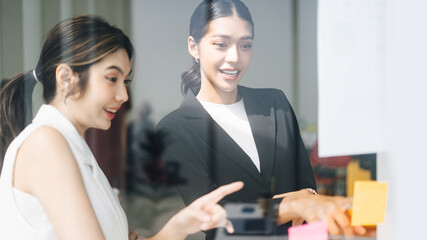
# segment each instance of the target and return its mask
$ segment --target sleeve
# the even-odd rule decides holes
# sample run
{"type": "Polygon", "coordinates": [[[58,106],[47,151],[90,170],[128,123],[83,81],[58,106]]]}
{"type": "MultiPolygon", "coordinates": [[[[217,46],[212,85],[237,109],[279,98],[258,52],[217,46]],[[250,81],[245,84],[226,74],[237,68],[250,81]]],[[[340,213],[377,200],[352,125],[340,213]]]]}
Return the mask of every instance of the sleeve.
{"type": "Polygon", "coordinates": [[[295,161],[296,181],[298,190],[302,189],[307,188],[317,189],[313,171],[307,151],[304,144],[301,136],[298,122],[294,111],[292,107],[286,97],[283,91],[278,90],[279,94],[279,102],[283,104],[284,109],[287,109],[286,114],[286,119],[288,119],[290,123],[290,128],[293,140],[293,146],[295,157],[295,161]]]}
{"type": "Polygon", "coordinates": [[[185,133],[174,121],[174,126],[172,129],[171,124],[166,124],[161,122],[156,128],[156,140],[162,142],[163,148],[161,156],[166,165],[168,172],[173,180],[173,183],[177,188],[185,204],[188,205],[198,198],[217,188],[201,152],[194,144],[194,141],[189,140],[188,133],[185,133]]]}

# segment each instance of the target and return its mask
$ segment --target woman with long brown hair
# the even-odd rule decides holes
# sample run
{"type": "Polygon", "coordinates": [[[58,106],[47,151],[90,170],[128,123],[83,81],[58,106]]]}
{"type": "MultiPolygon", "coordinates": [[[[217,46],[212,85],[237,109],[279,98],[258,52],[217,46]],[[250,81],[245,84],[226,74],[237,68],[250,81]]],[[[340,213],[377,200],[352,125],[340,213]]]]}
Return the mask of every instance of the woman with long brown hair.
{"type": "MultiPolygon", "coordinates": [[[[108,239],[115,240],[138,239],[137,233],[129,233],[126,217],[118,199],[98,165],[83,137],[85,131],[89,128],[108,129],[116,113],[124,102],[128,100],[127,88],[131,82],[133,47],[127,36],[119,29],[112,26],[100,18],[86,15],[82,15],[62,21],[53,28],[44,44],[35,70],[19,74],[10,80],[0,92],[0,138],[1,154],[5,153],[0,182],[0,239],[108,239]],[[44,102],[31,124],[31,94],[36,83],[42,84],[44,102]]],[[[226,219],[225,211],[217,202],[225,196],[240,189],[243,183],[234,183],[220,188],[200,198],[174,216],[159,233],[150,239],[183,239],[189,234],[199,231],[221,226],[232,232],[232,227],[226,219]]]]}

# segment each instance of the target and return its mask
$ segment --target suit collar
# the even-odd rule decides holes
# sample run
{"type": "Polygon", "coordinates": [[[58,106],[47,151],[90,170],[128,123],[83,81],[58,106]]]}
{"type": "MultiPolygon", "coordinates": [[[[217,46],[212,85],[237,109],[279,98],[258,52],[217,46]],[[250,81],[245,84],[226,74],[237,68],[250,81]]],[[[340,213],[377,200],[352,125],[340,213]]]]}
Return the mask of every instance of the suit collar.
{"type": "Polygon", "coordinates": [[[183,114],[186,118],[205,119],[209,118],[209,114],[204,109],[200,102],[197,100],[196,96],[199,90],[199,88],[193,88],[188,91],[183,100],[181,104],[180,108],[183,114]]]}
{"type": "Polygon", "coordinates": [[[261,175],[266,183],[272,183],[271,179],[275,158],[276,134],[276,121],[273,97],[267,97],[265,91],[252,89],[244,87],[241,87],[239,90],[245,102],[245,108],[253,136],[256,144],[261,166],[261,175]]]}
{"type": "Polygon", "coordinates": [[[257,90],[242,86],[238,86],[238,90],[239,94],[243,97],[244,101],[251,104],[256,104],[258,103],[264,98],[265,94],[263,91],[257,91],[257,90]]]}
{"type": "MultiPolygon", "coordinates": [[[[196,97],[201,87],[191,88],[186,94],[180,107],[184,115],[188,118],[201,118],[205,119],[209,117],[209,115],[206,110],[205,112],[203,107],[196,97]]],[[[246,102],[250,106],[256,106],[263,98],[265,94],[261,91],[257,91],[253,89],[238,85],[238,90],[239,94],[243,97],[246,107],[246,102]]]]}
{"type": "Polygon", "coordinates": [[[260,160],[261,170],[261,176],[249,157],[231,137],[217,124],[203,107],[196,97],[199,89],[192,89],[188,91],[182,103],[180,108],[184,116],[189,120],[192,127],[200,136],[200,137],[216,150],[216,154],[221,154],[240,166],[244,170],[259,181],[263,185],[270,183],[275,157],[275,117],[273,98],[266,97],[265,92],[241,86],[238,87],[239,94],[244,98],[245,108],[252,131],[260,160]],[[212,136],[211,132],[216,133],[212,136]]]}

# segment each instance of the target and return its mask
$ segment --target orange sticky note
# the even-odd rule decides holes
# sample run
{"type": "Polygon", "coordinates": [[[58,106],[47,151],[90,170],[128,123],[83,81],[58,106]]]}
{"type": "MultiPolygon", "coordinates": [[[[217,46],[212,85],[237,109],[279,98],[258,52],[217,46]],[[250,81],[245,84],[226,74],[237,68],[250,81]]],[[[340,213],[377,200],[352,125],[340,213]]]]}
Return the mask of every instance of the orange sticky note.
{"type": "Polygon", "coordinates": [[[288,239],[291,240],[328,240],[328,233],[327,226],[325,222],[314,222],[316,223],[305,224],[297,226],[290,227],[288,230],[288,239]]]}
{"type": "Polygon", "coordinates": [[[386,206],[387,194],[387,189],[388,185],[386,182],[368,181],[356,181],[354,186],[353,207],[352,205],[351,226],[360,226],[375,225],[384,222],[385,210],[386,206]]]}

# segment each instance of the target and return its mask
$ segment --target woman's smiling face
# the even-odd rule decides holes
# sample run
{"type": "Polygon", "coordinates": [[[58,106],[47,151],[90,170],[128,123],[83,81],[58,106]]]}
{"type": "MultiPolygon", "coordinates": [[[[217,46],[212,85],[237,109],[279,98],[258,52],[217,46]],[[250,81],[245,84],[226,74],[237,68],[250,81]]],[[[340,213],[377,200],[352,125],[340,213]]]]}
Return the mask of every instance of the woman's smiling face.
{"type": "Polygon", "coordinates": [[[200,61],[201,83],[201,89],[198,98],[200,97],[204,100],[218,102],[214,99],[220,99],[224,100],[229,97],[237,96],[237,87],[241,79],[248,68],[252,57],[252,47],[253,43],[252,26],[246,21],[234,15],[233,16],[214,19],[207,26],[207,31],[198,44],[194,43],[194,39],[190,37],[189,42],[189,50],[192,55],[200,61]]]}
{"type": "Polygon", "coordinates": [[[131,70],[131,66],[127,52],[122,48],[108,55],[103,59],[89,68],[89,75],[88,84],[86,90],[79,96],[74,97],[70,107],[74,108],[74,113],[71,121],[75,126],[79,132],[83,132],[88,128],[96,128],[106,130],[111,126],[111,121],[123,103],[128,100],[127,86],[130,82],[129,77],[131,70]]]}

